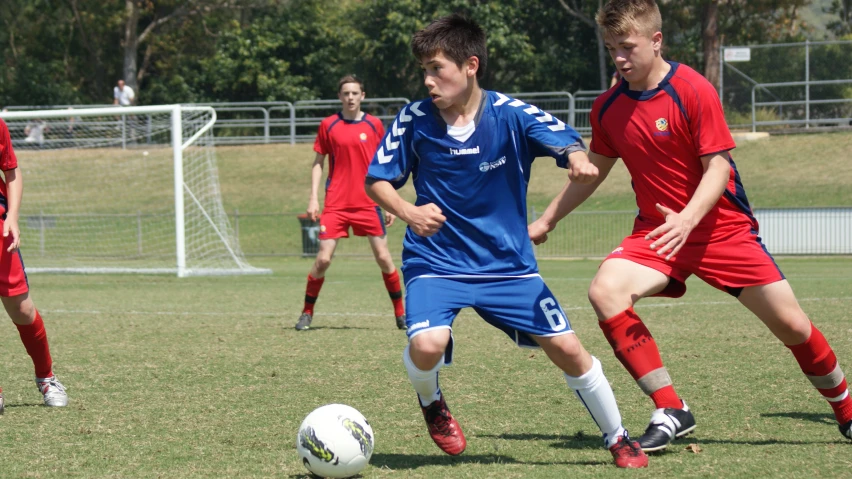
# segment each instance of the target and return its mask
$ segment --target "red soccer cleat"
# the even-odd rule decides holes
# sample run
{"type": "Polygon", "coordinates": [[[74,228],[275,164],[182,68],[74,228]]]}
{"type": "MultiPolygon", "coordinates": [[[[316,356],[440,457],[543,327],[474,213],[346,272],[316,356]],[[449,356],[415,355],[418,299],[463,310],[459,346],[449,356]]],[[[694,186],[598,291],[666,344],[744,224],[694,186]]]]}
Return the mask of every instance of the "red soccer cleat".
{"type": "Polygon", "coordinates": [[[649,462],[647,456],[642,450],[638,442],[632,441],[626,434],[618,438],[618,442],[609,448],[614,458],[615,465],[620,468],[642,468],[647,467],[649,462]]]}
{"type": "Polygon", "coordinates": [[[425,407],[421,406],[422,411],[431,437],[438,447],[446,453],[453,456],[461,454],[466,449],[466,440],[458,422],[454,419],[449,410],[442,394],[440,398],[429,405],[425,407]]]}

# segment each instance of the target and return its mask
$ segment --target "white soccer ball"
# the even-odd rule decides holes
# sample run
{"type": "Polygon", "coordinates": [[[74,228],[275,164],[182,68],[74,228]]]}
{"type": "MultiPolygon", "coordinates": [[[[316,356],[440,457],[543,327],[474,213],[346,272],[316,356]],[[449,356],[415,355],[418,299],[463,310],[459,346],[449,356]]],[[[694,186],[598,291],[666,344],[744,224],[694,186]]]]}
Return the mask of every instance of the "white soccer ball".
{"type": "Polygon", "coordinates": [[[148,151],[143,151],[143,156],[147,156],[149,155],[148,151]]]}
{"type": "Polygon", "coordinates": [[[336,478],[346,478],[356,475],[366,467],[372,454],[374,446],[374,436],[372,428],[362,414],[350,406],[339,404],[329,404],[316,409],[305,418],[299,429],[296,442],[296,448],[305,467],[312,473],[321,477],[336,478]]]}

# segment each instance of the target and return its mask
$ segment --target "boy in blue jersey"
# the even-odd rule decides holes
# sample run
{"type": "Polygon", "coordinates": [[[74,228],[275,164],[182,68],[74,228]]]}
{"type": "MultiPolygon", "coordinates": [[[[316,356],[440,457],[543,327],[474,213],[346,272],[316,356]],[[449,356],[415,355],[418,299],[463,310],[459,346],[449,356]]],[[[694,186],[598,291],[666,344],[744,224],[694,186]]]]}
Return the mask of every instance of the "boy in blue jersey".
{"type": "Polygon", "coordinates": [[[439,19],[414,35],[411,49],[424,68],[424,81],[432,99],[413,103],[402,109],[384,138],[368,171],[366,190],[374,201],[409,224],[404,241],[403,270],[406,287],[407,331],[409,342],[402,359],[418,397],[431,437],[444,452],[455,456],[465,449],[466,441],[457,421],[452,417],[438,384],[438,370],[452,361],[452,323],[461,308],[472,307],[484,320],[507,333],[520,346],[540,347],[564,373],[566,381],[582,401],[601,430],[618,467],[645,467],[649,461],[636,443],[628,439],[615,399],[598,360],[584,349],[571,328],[561,307],[540,277],[527,230],[526,195],[532,161],[539,156],[552,156],[560,167],[569,168],[570,180],[588,183],[596,179],[598,170],[589,162],[581,139],[573,129],[537,108],[495,92],[484,91],[478,86],[487,62],[485,33],[476,23],[456,14],[439,19]],[[408,178],[412,174],[417,197],[414,205],[402,199],[396,191],[408,178]]]}

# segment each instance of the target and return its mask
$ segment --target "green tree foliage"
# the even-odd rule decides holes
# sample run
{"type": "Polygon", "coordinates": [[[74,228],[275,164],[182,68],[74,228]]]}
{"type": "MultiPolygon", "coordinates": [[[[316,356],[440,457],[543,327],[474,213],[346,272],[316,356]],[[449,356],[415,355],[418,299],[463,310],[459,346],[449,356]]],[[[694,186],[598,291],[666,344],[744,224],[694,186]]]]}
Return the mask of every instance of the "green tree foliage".
{"type": "MultiPolygon", "coordinates": [[[[558,0],[7,0],[0,3],[0,105],[21,104],[111,103],[113,84],[127,72],[126,54],[134,56],[139,104],[182,102],[287,100],[333,97],[339,77],[354,72],[364,78],[369,95],[419,97],[425,94],[420,67],[410,52],[411,35],[441,15],[459,11],[479,21],[489,34],[489,63],[483,86],[508,92],[598,90],[601,80],[594,27],[570,14],[558,0]],[[128,48],[128,37],[137,39],[136,48],[128,48]],[[128,5],[136,7],[135,17],[128,13],[128,5]]],[[[660,0],[669,57],[692,65],[703,72],[705,55],[702,14],[710,1],[718,4],[718,33],[728,45],[804,39],[796,13],[810,0],[660,0]]],[[[773,73],[799,67],[782,56],[751,65],[773,73]]],[[[600,0],[571,0],[587,16],[594,12],[600,0]]],[[[848,25],[848,0],[836,1],[836,11],[848,25]]]]}

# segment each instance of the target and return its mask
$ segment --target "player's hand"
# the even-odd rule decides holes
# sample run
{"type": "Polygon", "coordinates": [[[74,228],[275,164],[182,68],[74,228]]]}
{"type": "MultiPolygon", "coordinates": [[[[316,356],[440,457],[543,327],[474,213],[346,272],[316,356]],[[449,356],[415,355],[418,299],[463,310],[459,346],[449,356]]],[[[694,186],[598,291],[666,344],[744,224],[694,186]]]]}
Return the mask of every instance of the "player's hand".
{"type": "Polygon", "coordinates": [[[541,218],[528,225],[528,231],[530,238],[535,245],[541,244],[547,241],[548,237],[547,233],[553,230],[552,226],[544,221],[541,218]]]}
{"type": "Polygon", "coordinates": [[[415,207],[408,213],[408,223],[416,235],[427,237],[434,235],[443,225],[446,219],[439,207],[432,203],[415,207]]]}
{"type": "Polygon", "coordinates": [[[19,248],[20,244],[20,232],[17,220],[8,216],[4,223],[3,230],[3,236],[4,240],[11,236],[12,240],[10,245],[7,249],[7,252],[14,252],[19,248]]]}
{"type": "Polygon", "coordinates": [[[389,212],[385,211],[384,212],[384,222],[386,227],[387,227],[391,226],[394,222],[396,216],[389,212]]]}
{"type": "Polygon", "coordinates": [[[645,237],[646,240],[654,240],[649,247],[656,251],[658,256],[664,256],[668,251],[668,255],[664,258],[668,261],[675,256],[686,242],[688,237],[695,225],[689,220],[679,213],[657,203],[656,208],[665,218],[665,223],[654,230],[645,237]]]}
{"type": "Polygon", "coordinates": [[[591,163],[585,155],[575,155],[575,157],[571,159],[568,175],[570,181],[575,183],[588,184],[594,183],[597,179],[600,172],[595,165],[591,163]]]}
{"type": "Polygon", "coordinates": [[[312,221],[316,221],[319,215],[319,210],[320,212],[318,200],[314,199],[310,199],[308,207],[306,211],[308,215],[312,221]]]}

